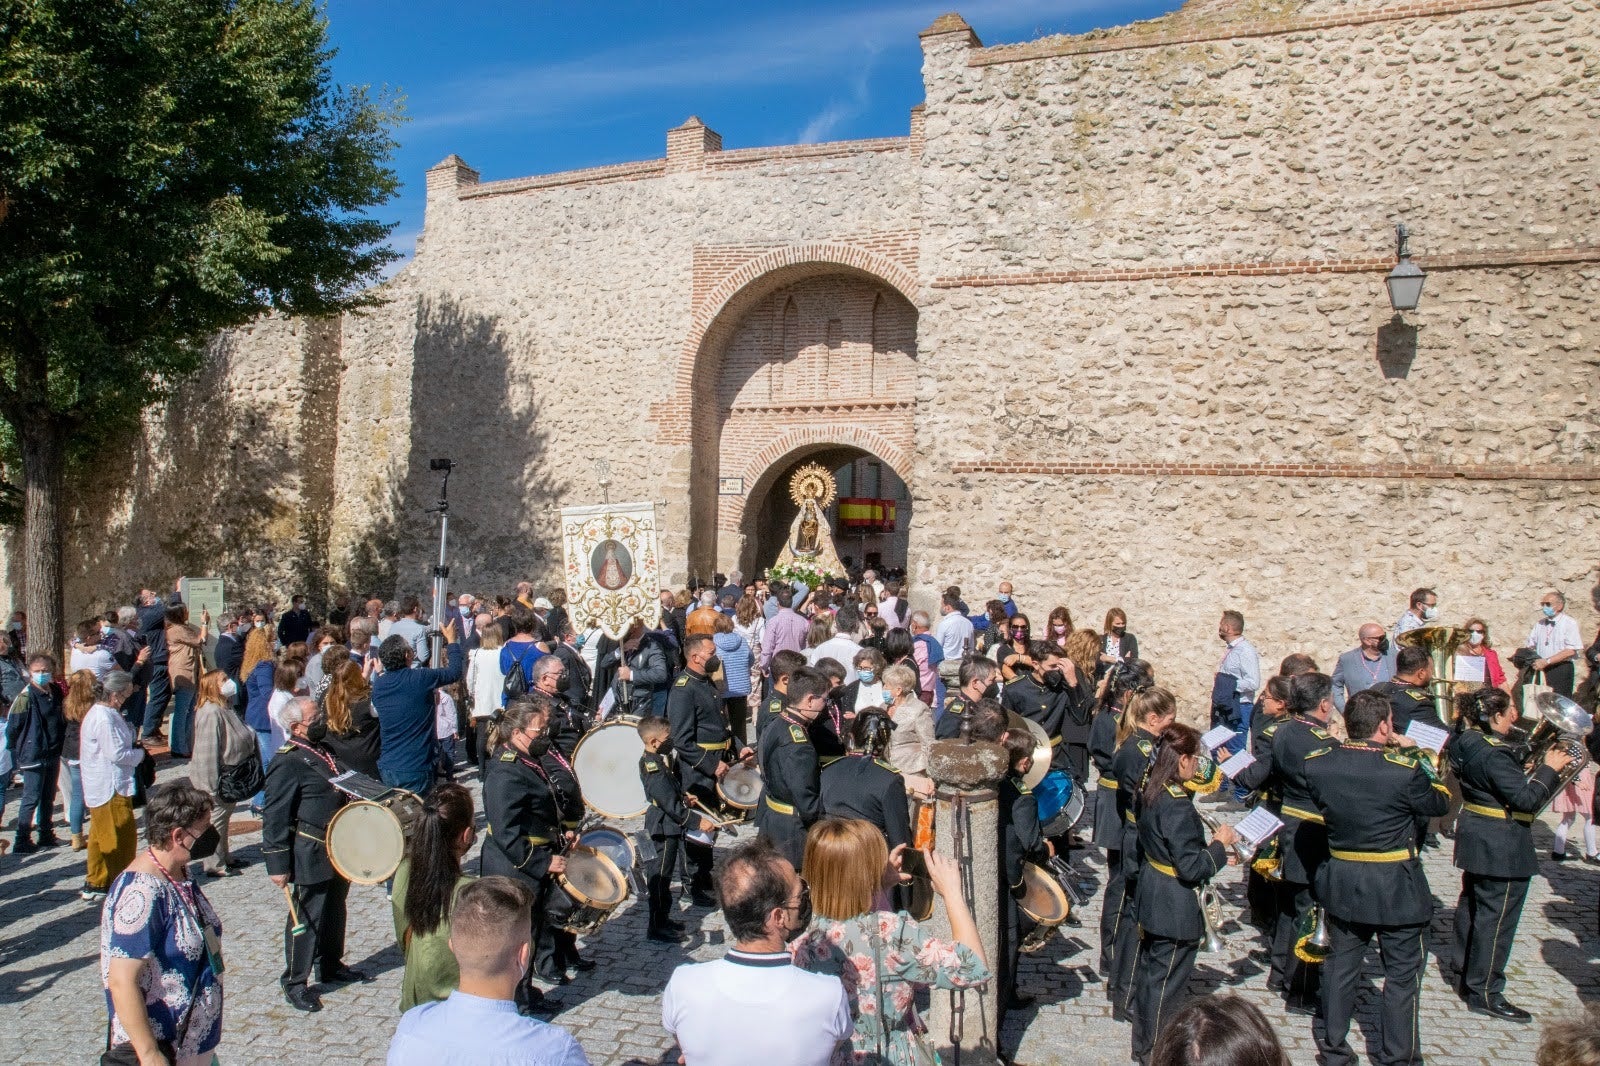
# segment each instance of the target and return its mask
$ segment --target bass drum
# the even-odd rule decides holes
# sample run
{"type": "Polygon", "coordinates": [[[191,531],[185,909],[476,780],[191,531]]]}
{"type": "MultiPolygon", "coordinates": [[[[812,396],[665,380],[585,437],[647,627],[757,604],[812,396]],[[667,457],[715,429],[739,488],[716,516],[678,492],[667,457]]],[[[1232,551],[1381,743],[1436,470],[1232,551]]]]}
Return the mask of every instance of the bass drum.
{"type": "Polygon", "coordinates": [[[637,730],[637,718],[631,716],[613,717],[587,733],[577,743],[571,762],[585,804],[605,818],[618,820],[636,817],[646,810],[648,802],[639,774],[639,760],[646,750],[637,730]]]}
{"type": "Polygon", "coordinates": [[[578,843],[610,859],[625,877],[629,875],[636,862],[635,846],[626,833],[608,826],[599,826],[581,834],[578,843]]]}
{"type": "Polygon", "coordinates": [[[393,875],[404,857],[406,840],[412,825],[421,814],[422,802],[415,794],[398,790],[378,801],[362,800],[349,803],[336,812],[327,825],[324,837],[330,862],[339,874],[352,883],[368,885],[385,881],[393,875]]]}
{"type": "Polygon", "coordinates": [[[610,918],[612,912],[629,897],[628,879],[607,856],[590,847],[580,844],[574,846],[565,854],[566,868],[564,873],[555,875],[556,882],[571,902],[570,908],[558,908],[566,913],[551,913],[558,928],[577,934],[593,933],[610,918]]]}
{"type": "Polygon", "coordinates": [[[1054,876],[1039,866],[1024,862],[1023,867],[1024,894],[1018,901],[1019,909],[1038,924],[1027,934],[1019,946],[1020,952],[1031,953],[1042,948],[1061,924],[1069,917],[1071,910],[1067,895],[1054,876]]]}

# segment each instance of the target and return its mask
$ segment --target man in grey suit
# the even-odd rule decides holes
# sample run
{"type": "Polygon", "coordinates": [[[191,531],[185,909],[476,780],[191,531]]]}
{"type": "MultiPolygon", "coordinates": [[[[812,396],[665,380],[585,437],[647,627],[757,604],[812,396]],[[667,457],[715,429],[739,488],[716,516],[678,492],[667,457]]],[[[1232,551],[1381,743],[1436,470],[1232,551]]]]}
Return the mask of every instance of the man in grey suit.
{"type": "Polygon", "coordinates": [[[1332,695],[1336,709],[1342,712],[1349,696],[1391,679],[1394,672],[1394,649],[1385,647],[1385,634],[1381,624],[1369,621],[1359,628],[1359,646],[1340,655],[1332,677],[1332,695]]]}
{"type": "Polygon", "coordinates": [[[472,594],[464,593],[458,597],[457,602],[448,613],[462,635],[462,643],[465,650],[470,652],[481,646],[481,636],[476,624],[475,599],[472,594]]]}

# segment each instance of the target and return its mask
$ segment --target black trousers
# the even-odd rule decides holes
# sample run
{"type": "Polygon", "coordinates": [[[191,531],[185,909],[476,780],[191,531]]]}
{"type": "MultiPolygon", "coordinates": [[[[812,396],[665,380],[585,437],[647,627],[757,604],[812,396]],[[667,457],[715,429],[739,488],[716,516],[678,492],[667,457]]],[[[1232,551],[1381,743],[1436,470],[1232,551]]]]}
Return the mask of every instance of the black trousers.
{"type": "Polygon", "coordinates": [[[142,726],[142,737],[149,738],[162,728],[167,707],[172,695],[169,676],[166,662],[152,664],[152,671],[148,686],[142,726]]]}
{"type": "Polygon", "coordinates": [[[350,882],[338,877],[318,883],[294,886],[295,910],[306,931],[295,936],[293,918],[285,917],[285,946],[286,968],[279,983],[286,989],[297,987],[303,988],[308,984],[314,965],[319,976],[336,971],[342,966],[345,944],[346,908],[350,882]]]}
{"type": "Polygon", "coordinates": [[[1310,886],[1278,881],[1276,903],[1277,911],[1275,931],[1272,944],[1269,985],[1282,987],[1291,998],[1314,1001],[1318,995],[1323,966],[1305,964],[1295,955],[1294,948],[1301,923],[1316,905],[1310,886]]]}
{"type": "Polygon", "coordinates": [[[1106,849],[1107,878],[1103,894],[1102,913],[1100,919],[1100,939],[1101,945],[1099,968],[1102,974],[1109,974],[1115,955],[1115,942],[1123,905],[1126,883],[1121,867],[1121,849],[1106,849]]]}
{"type": "Polygon", "coordinates": [[[747,737],[747,729],[750,709],[748,696],[729,696],[724,698],[725,714],[737,746],[741,744],[750,744],[751,742],[747,737]]]}
{"type": "Polygon", "coordinates": [[[1252,869],[1248,874],[1246,899],[1249,906],[1251,922],[1271,937],[1275,937],[1278,912],[1278,895],[1276,883],[1252,869]]]}
{"type": "Polygon", "coordinates": [[[1323,1017],[1314,1022],[1313,1033],[1325,1066],[1344,1066],[1357,1062],[1347,1040],[1368,945],[1376,937],[1385,978],[1380,1007],[1380,1044],[1368,1048],[1368,1059],[1377,1066],[1405,1066],[1422,1063],[1419,1028],[1419,998],[1427,950],[1427,925],[1385,926],[1346,922],[1330,914],[1328,920],[1331,942],[1322,982],[1323,1017]]]}
{"type": "Polygon", "coordinates": [[[1156,1037],[1164,1021],[1169,1019],[1183,1006],[1188,982],[1194,968],[1197,952],[1197,942],[1176,940],[1146,934],[1140,939],[1133,981],[1132,1052],[1139,1063],[1147,1063],[1156,1037]]]}
{"type": "Polygon", "coordinates": [[[479,769],[481,783],[486,773],[487,768],[492,760],[489,748],[489,734],[492,723],[491,718],[474,718],[472,725],[472,730],[467,739],[469,746],[476,754],[475,762],[479,769]]]}
{"type": "Polygon", "coordinates": [[[578,905],[555,880],[553,876],[546,876],[534,901],[532,913],[533,955],[532,970],[548,981],[560,981],[565,975],[566,969],[578,960],[577,934],[560,927],[572,914],[578,905]]]}
{"type": "Polygon", "coordinates": [[[1139,952],[1139,927],[1134,911],[1137,883],[1137,878],[1125,878],[1123,892],[1115,925],[1113,955],[1107,981],[1107,997],[1112,1004],[1127,1007],[1132,1006],[1132,984],[1136,959],[1139,952]]]}
{"type": "Polygon", "coordinates": [[[1505,969],[1514,944],[1516,931],[1529,888],[1529,879],[1502,879],[1463,872],[1461,893],[1455,913],[1456,962],[1463,991],[1476,1002],[1495,1001],[1501,998],[1505,987],[1505,969]]]}
{"type": "MultiPolygon", "coordinates": [[[[693,893],[714,894],[713,868],[714,856],[712,847],[684,839],[683,847],[691,873],[690,888],[693,893]]],[[[714,787],[697,784],[689,787],[688,791],[696,797],[703,809],[713,811],[718,809],[719,801],[714,787]]]]}
{"type": "Polygon", "coordinates": [[[659,931],[670,918],[673,910],[671,887],[677,872],[682,836],[651,836],[658,850],[657,858],[647,865],[648,911],[648,928],[652,931],[659,931]]]}
{"type": "Polygon", "coordinates": [[[1575,685],[1575,660],[1569,659],[1549,667],[1544,673],[1545,681],[1556,693],[1570,698],[1573,694],[1575,685]]]}
{"type": "Polygon", "coordinates": [[[16,833],[18,841],[30,838],[35,823],[38,827],[41,840],[53,837],[53,809],[61,762],[59,756],[45,760],[40,766],[20,771],[23,783],[21,803],[17,816],[17,828],[16,833]]]}

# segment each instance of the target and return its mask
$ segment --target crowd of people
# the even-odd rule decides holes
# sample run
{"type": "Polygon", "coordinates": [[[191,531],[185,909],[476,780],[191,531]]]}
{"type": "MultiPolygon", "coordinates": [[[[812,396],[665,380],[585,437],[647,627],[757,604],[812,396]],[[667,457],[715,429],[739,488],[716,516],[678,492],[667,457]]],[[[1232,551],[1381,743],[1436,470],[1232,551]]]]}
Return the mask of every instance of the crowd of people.
{"type": "Polygon", "coordinates": [[[207,1061],[223,1035],[220,922],[200,883],[244,871],[229,842],[232,814],[246,807],[262,819],[261,865],[285,901],[283,996],[295,1010],[320,1011],[322,992],[371,978],[344,963],[347,878],[328,851],[327,826],[349,799],[347,773],[417,797],[389,900],[405,966],[390,1062],[586,1061],[575,1040],[547,1020],[563,1009],[557,988],[598,963],[582,954],[563,875],[586,813],[573,753],[597,724],[625,717],[641,738],[647,938],[676,945],[708,909],[720,909],[735,946],[721,960],[679,967],[662,993],[662,1021],[691,1063],[929,1062],[933,1047],[916,1008],[919,989],[986,989],[1013,1011],[1032,1002],[1018,981],[1019,951],[1040,929],[1021,903],[1027,871],[1103,854],[1100,972],[1138,1062],[1287,1062],[1266,1017],[1237,996],[1184,1001],[1209,918],[1202,893],[1228,865],[1248,864],[1250,912],[1271,963],[1267,984],[1307,1017],[1325,1062],[1355,1061],[1346,1039],[1366,947],[1377,939],[1386,977],[1374,1061],[1420,1061],[1418,993],[1433,903],[1420,852],[1449,834],[1462,875],[1450,962],[1469,1010],[1515,1024],[1531,1017],[1505,998],[1505,973],[1535,860],[1531,823],[1550,804],[1561,816],[1553,858],[1583,818],[1582,859],[1595,864],[1593,761],[1575,776],[1559,746],[1529,765],[1516,743],[1523,691],[1575,695],[1593,709],[1600,640],[1584,647],[1559,591],[1546,594],[1525,645],[1502,661],[1481,618],[1465,621],[1451,703],[1441,706],[1433,656],[1401,635],[1440,625],[1437,594],[1418,588],[1393,628],[1367,622],[1329,675],[1298,653],[1267,678],[1239,611],[1222,611],[1208,734],[1177,720],[1177,702],[1115,606],[1097,628],[1077,628],[1064,605],[1035,626],[1005,581],[978,611],[952,586],[934,614],[909,608],[902,578],[865,571],[819,588],[718,575],[708,588],[662,593],[659,616],[612,636],[568,612],[563,594],[460,595],[431,620],[418,600],[337,599],[322,620],[297,596],[280,616],[268,605],[191,618],[180,597],[142,589],[135,603],[77,625],[64,677],[50,651],[27,651],[24,618],[0,636],[0,695],[8,706],[3,784],[21,776],[13,852],[67,844],[86,855],[82,898],[100,906],[110,1049],[141,1063],[207,1061]],[[1005,885],[999,930],[980,930],[953,862],[927,846],[936,749],[947,743],[991,745],[1004,760],[997,849],[1005,885]],[[720,785],[748,767],[760,770],[753,838],[718,854],[713,840],[733,810],[720,785]],[[1034,762],[1090,801],[1076,824],[1046,826],[1034,762]],[[1282,827],[1246,851],[1223,810],[1268,810],[1282,827]],[[951,938],[936,938],[908,913],[916,881],[942,900],[951,938]],[[185,775],[154,786],[156,757],[185,764],[185,775]],[[1419,747],[1413,722],[1445,735],[1419,747]],[[482,812],[460,776],[481,780],[482,812]],[[69,840],[54,832],[58,791],[69,840]],[[1582,656],[1592,674],[1579,689],[1574,664],[1582,656]],[[478,870],[467,867],[482,822],[478,870]]]}

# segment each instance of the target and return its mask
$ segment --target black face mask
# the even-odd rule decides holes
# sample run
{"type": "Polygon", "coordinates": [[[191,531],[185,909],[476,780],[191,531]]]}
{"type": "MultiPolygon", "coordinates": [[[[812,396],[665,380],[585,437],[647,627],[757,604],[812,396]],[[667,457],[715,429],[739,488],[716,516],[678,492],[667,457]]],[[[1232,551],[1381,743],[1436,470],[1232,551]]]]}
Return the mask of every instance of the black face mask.
{"type": "Polygon", "coordinates": [[[1063,671],[1058,669],[1053,669],[1045,672],[1045,686],[1053,690],[1063,690],[1066,686],[1066,680],[1063,671]]]}
{"type": "Polygon", "coordinates": [[[220,834],[216,826],[208,826],[193,842],[190,846],[190,861],[202,860],[214,855],[220,842],[220,834]]]}
{"type": "Polygon", "coordinates": [[[992,681],[982,691],[981,698],[990,700],[997,699],[1000,693],[1000,684],[996,681],[992,681]]]}
{"type": "Polygon", "coordinates": [[[1120,637],[1125,631],[1125,626],[1119,625],[1113,627],[1112,632],[1115,635],[1120,637]]]}
{"type": "Polygon", "coordinates": [[[721,666],[720,658],[715,655],[708,657],[704,665],[703,672],[708,675],[715,672],[721,666]]]}
{"type": "Polygon", "coordinates": [[[802,890],[796,914],[797,925],[785,932],[785,943],[792,943],[808,930],[813,917],[813,910],[811,896],[808,884],[802,883],[802,890]]]}
{"type": "Polygon", "coordinates": [[[1379,640],[1377,649],[1380,655],[1387,655],[1390,647],[1388,636],[1384,635],[1379,640]]]}
{"type": "Polygon", "coordinates": [[[550,744],[550,737],[546,734],[529,740],[527,748],[527,753],[530,757],[537,758],[541,757],[549,750],[550,744]]]}
{"type": "Polygon", "coordinates": [[[327,722],[325,715],[319,715],[306,725],[305,739],[314,744],[321,744],[325,739],[328,732],[327,722]]]}

